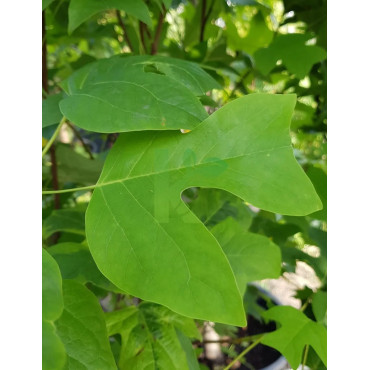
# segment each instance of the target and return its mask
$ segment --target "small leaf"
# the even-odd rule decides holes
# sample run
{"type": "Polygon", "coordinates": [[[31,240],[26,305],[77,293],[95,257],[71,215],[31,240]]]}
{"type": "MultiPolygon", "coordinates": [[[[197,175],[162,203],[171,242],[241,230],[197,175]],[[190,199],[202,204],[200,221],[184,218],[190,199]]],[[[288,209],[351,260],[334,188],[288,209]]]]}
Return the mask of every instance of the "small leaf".
{"type": "Polygon", "coordinates": [[[237,282],[240,293],[243,296],[248,282],[270,278],[279,278],[281,270],[281,257],[280,248],[265,237],[261,235],[251,233],[246,231],[232,218],[228,218],[211,229],[212,234],[216,237],[227,257],[229,261],[237,282]]]}
{"type": "Polygon", "coordinates": [[[298,78],[303,79],[309,72],[314,64],[323,60],[326,58],[326,53],[324,49],[315,45],[308,45],[304,44],[312,37],[308,34],[286,34],[277,36],[275,40],[270,44],[268,48],[259,49],[255,54],[256,66],[263,74],[267,75],[275,66],[277,61],[281,59],[289,71],[297,76],[298,78]]]}
{"type": "Polygon", "coordinates": [[[58,264],[62,275],[62,279],[72,279],[84,284],[89,282],[101,288],[116,292],[122,292],[101,274],[94,261],[87,246],[81,244],[68,242],[70,243],[59,243],[48,248],[49,253],[51,254],[58,264]]]}
{"type": "Polygon", "coordinates": [[[276,321],[281,323],[281,327],[275,331],[264,335],[262,343],[278,350],[286,358],[293,369],[297,369],[301,361],[304,347],[309,344],[326,365],[327,351],[327,332],[324,326],[309,319],[300,311],[290,306],[276,306],[261,315],[266,319],[276,321]]]}
{"type": "Polygon", "coordinates": [[[320,220],[326,221],[327,217],[327,176],[325,172],[321,169],[316,167],[311,166],[307,171],[307,175],[310,179],[314,186],[323,204],[323,209],[311,214],[310,217],[319,219],[320,220]]]}
{"type": "Polygon", "coordinates": [[[115,369],[115,362],[110,347],[103,312],[96,297],[86,288],[82,285],[72,280],[63,280],[63,287],[64,309],[62,316],[56,322],[57,332],[59,336],[64,344],[67,354],[67,368],[72,369],[110,370],[115,369]]]}
{"type": "Polygon", "coordinates": [[[118,9],[123,11],[137,18],[151,27],[152,23],[148,8],[142,0],[102,0],[71,0],[69,7],[68,14],[69,18],[68,29],[70,35],[77,27],[94,15],[105,10],[118,9]]]}
{"type": "Polygon", "coordinates": [[[192,319],[182,317],[162,306],[146,302],[141,304],[138,308],[131,306],[119,311],[116,311],[106,314],[106,318],[109,335],[120,334],[122,339],[122,345],[119,363],[119,369],[174,369],[182,370],[190,368],[187,361],[194,362],[189,352],[184,350],[183,345],[186,346],[184,338],[188,339],[184,334],[188,336],[199,338],[199,333],[192,319]]]}
{"type": "Polygon", "coordinates": [[[69,96],[60,102],[60,108],[63,114],[72,122],[78,126],[87,130],[99,132],[116,132],[150,130],[165,130],[192,129],[208,116],[196,95],[218,85],[200,68],[193,63],[175,60],[170,58],[142,56],[128,57],[117,56],[90,64],[76,72],[67,80],[63,82],[62,86],[69,96]],[[154,65],[157,70],[164,73],[153,73],[148,70],[148,64],[154,65]]]}
{"type": "Polygon", "coordinates": [[[185,189],[195,186],[224,189],[260,208],[283,214],[304,215],[320,209],[321,203],[306,175],[294,158],[290,143],[289,124],[296,98],[291,95],[252,94],[233,101],[217,111],[190,133],[170,132],[140,132],[121,135],[107,157],[103,171],[88,207],[86,215],[86,234],[90,250],[99,269],[118,287],[128,293],[146,300],[162,304],[174,311],[186,316],[241,326],[245,326],[245,316],[241,298],[230,264],[215,238],[181,200],[180,194],[185,189]]]}
{"type": "Polygon", "coordinates": [[[313,297],[312,302],[312,309],[315,316],[317,322],[324,323],[322,324],[326,325],[327,309],[327,293],[321,290],[318,290],[313,297]]]}

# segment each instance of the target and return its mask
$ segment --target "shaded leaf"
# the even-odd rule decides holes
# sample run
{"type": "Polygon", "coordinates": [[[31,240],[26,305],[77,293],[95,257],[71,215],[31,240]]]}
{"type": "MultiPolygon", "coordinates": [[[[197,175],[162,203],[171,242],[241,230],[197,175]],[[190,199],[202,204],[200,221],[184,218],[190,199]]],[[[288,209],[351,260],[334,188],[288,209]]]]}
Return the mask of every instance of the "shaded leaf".
{"type": "Polygon", "coordinates": [[[66,183],[66,182],[70,182],[89,185],[95,183],[98,179],[103,167],[103,161],[98,158],[91,160],[75,152],[71,147],[64,145],[58,145],[56,149],[56,155],[58,166],[58,175],[59,181],[66,183]]]}
{"type": "Polygon", "coordinates": [[[60,122],[62,118],[62,115],[59,108],[59,102],[63,99],[63,95],[64,94],[61,93],[57,94],[51,95],[44,99],[43,98],[42,105],[42,128],[46,127],[51,126],[60,122]]]}
{"type": "Polygon", "coordinates": [[[289,71],[297,76],[298,78],[303,79],[309,72],[314,64],[323,60],[326,58],[326,53],[324,49],[315,45],[306,45],[306,42],[312,37],[308,34],[285,34],[283,35],[278,35],[270,45],[268,48],[259,49],[255,54],[256,66],[263,74],[267,75],[275,66],[277,61],[281,60],[289,71]]]}
{"type": "Polygon", "coordinates": [[[63,343],[57,335],[55,331],[54,321],[58,319],[62,313],[63,309],[62,284],[61,275],[57,264],[47,251],[43,249],[42,252],[42,366],[43,370],[57,370],[62,369],[66,360],[66,355],[63,343]]]}
{"type": "Polygon", "coordinates": [[[58,264],[62,275],[62,279],[73,279],[83,284],[90,282],[99,287],[111,291],[120,292],[122,291],[117,288],[108,280],[104,277],[97,267],[87,246],[82,244],[74,243],[60,243],[48,248],[49,253],[51,254],[58,264]]]}
{"type": "Polygon", "coordinates": [[[79,283],[71,280],[63,280],[63,288],[64,310],[62,315],[56,322],[57,332],[59,336],[64,344],[67,354],[67,368],[72,369],[110,370],[115,369],[114,359],[110,348],[104,316],[103,312],[97,299],[88,289],[79,283]]]}
{"type": "Polygon", "coordinates": [[[317,322],[320,322],[326,325],[327,309],[327,293],[321,290],[318,290],[313,297],[312,302],[312,308],[317,322]]]}
{"type": "Polygon", "coordinates": [[[199,333],[192,319],[186,318],[179,315],[162,306],[145,302],[138,307],[128,307],[122,310],[111,312],[106,314],[106,318],[109,335],[120,334],[122,341],[122,345],[119,363],[119,369],[178,369],[180,370],[189,368],[187,358],[187,354],[182,347],[184,334],[191,337],[199,338],[199,333]],[[183,333],[180,340],[178,336],[179,332],[183,333]]]}
{"type": "Polygon", "coordinates": [[[323,204],[323,209],[314,213],[310,215],[310,217],[325,221],[326,221],[327,217],[327,176],[325,172],[321,169],[316,167],[311,166],[307,171],[307,175],[310,179],[314,186],[323,204]]]}
{"type": "Polygon", "coordinates": [[[228,218],[211,229],[212,234],[216,237],[227,257],[229,261],[237,282],[238,287],[241,295],[245,293],[246,285],[249,282],[270,278],[279,278],[281,270],[281,257],[280,248],[274,244],[266,237],[248,232],[241,227],[236,220],[228,218]]]}
{"type": "Polygon", "coordinates": [[[233,217],[243,228],[248,229],[252,222],[253,213],[245,203],[239,198],[228,192],[218,189],[199,189],[197,193],[197,198],[189,204],[191,210],[207,227],[211,227],[229,217],[233,217]]]}
{"type": "Polygon", "coordinates": [[[117,56],[90,64],[76,72],[67,80],[62,85],[69,96],[60,102],[60,109],[67,118],[78,126],[91,131],[104,132],[115,132],[149,130],[159,130],[192,129],[208,116],[199,100],[192,91],[197,94],[218,85],[206,73],[193,63],[162,57],[139,56],[129,57],[117,56]],[[154,66],[161,73],[153,73],[154,66]]]}
{"type": "Polygon", "coordinates": [[[104,10],[117,9],[121,10],[137,18],[151,27],[152,23],[148,8],[142,0],[102,0],[71,0],[68,11],[68,16],[69,20],[68,27],[68,32],[71,33],[84,22],[94,15],[104,10]]]}
{"type": "Polygon", "coordinates": [[[226,256],[213,236],[181,200],[180,194],[184,189],[195,186],[220,188],[229,191],[258,207],[284,214],[303,215],[321,208],[321,203],[306,175],[295,160],[290,143],[289,124],[296,98],[291,95],[252,94],[236,100],[219,109],[192,132],[185,134],[178,132],[140,132],[121,135],[108,156],[103,171],[88,207],[86,215],[86,235],[91,252],[100,270],[117,286],[128,293],[146,300],[160,303],[183,315],[241,326],[245,325],[245,317],[241,297],[236,285],[234,276],[226,256]]]}
{"type": "Polygon", "coordinates": [[[326,366],[327,348],[327,332],[324,326],[309,319],[300,311],[289,306],[277,306],[261,314],[265,319],[280,322],[282,327],[273,332],[265,334],[262,340],[262,343],[278,350],[286,358],[293,369],[297,369],[301,361],[305,345],[310,345],[325,364],[326,366]]]}
{"type": "Polygon", "coordinates": [[[56,0],[42,0],[42,10],[44,10],[54,1],[56,0]]]}
{"type": "Polygon", "coordinates": [[[56,232],[65,232],[72,233],[80,235],[85,235],[85,211],[77,209],[60,209],[58,210],[53,210],[50,216],[45,219],[43,223],[43,236],[45,239],[49,237],[56,232]]]}

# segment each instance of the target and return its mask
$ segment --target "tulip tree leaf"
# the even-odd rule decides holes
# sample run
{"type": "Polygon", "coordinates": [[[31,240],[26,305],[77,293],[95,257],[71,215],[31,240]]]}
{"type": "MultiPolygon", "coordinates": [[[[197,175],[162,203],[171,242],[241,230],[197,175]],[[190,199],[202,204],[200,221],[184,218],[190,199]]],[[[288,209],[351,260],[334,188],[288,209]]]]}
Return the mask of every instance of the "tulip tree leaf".
{"type": "Polygon", "coordinates": [[[325,327],[321,324],[315,322],[306,317],[304,313],[290,306],[277,306],[261,314],[265,319],[280,322],[282,327],[275,331],[264,335],[262,343],[278,350],[286,358],[293,369],[297,369],[301,361],[304,348],[308,344],[312,347],[326,366],[327,360],[327,332],[325,327]]]}
{"type": "Polygon", "coordinates": [[[67,242],[65,243],[59,243],[48,248],[49,253],[51,254],[58,264],[60,269],[61,273],[63,279],[72,279],[84,284],[89,282],[101,288],[112,291],[122,292],[114,286],[109,280],[104,277],[97,267],[87,246],[77,243],[67,242]]]}
{"type": "Polygon", "coordinates": [[[227,257],[234,273],[238,286],[241,295],[243,296],[248,282],[270,278],[279,278],[281,270],[281,255],[280,248],[265,237],[261,235],[251,233],[246,231],[232,218],[228,218],[211,229],[212,234],[216,237],[227,257]]]}
{"type": "Polygon", "coordinates": [[[57,332],[59,336],[64,344],[67,354],[67,368],[70,369],[108,370],[115,369],[115,362],[110,348],[106,326],[102,309],[96,297],[85,287],[79,283],[72,280],[63,280],[63,288],[64,310],[61,316],[56,322],[57,332]]]}
{"type": "Polygon", "coordinates": [[[170,132],[138,132],[121,135],[109,154],[87,210],[86,217],[86,234],[90,250],[98,267],[115,285],[128,293],[146,300],[162,304],[174,311],[186,316],[240,326],[246,325],[242,301],[230,264],[217,241],[201,222],[182,201],[180,195],[183,190],[195,186],[225,189],[257,207],[281,214],[306,215],[321,208],[321,202],[307,176],[294,158],[289,135],[289,125],[296,99],[294,95],[253,94],[235,100],[217,111],[190,133],[170,132]]]}
{"type": "Polygon", "coordinates": [[[62,369],[66,360],[66,355],[63,343],[57,335],[55,330],[54,321],[58,319],[62,313],[63,309],[62,282],[61,275],[57,264],[47,251],[43,249],[42,252],[42,338],[42,364],[44,370],[55,369],[62,369]]]}
{"type": "Polygon", "coordinates": [[[78,126],[87,130],[99,132],[116,132],[150,130],[161,130],[192,129],[208,116],[197,96],[218,85],[210,76],[194,63],[169,58],[153,56],[140,56],[126,57],[118,56],[92,63],[77,71],[61,84],[68,96],[60,102],[61,112],[72,122],[78,126]]]}
{"type": "Polygon", "coordinates": [[[68,26],[68,32],[71,34],[77,27],[94,15],[102,11],[112,9],[119,9],[137,18],[151,27],[152,23],[148,8],[142,0],[71,0],[69,7],[68,14],[69,21],[68,26]]]}
{"type": "Polygon", "coordinates": [[[116,334],[121,336],[122,343],[119,364],[119,369],[146,369],[150,370],[163,369],[176,369],[180,370],[189,368],[188,363],[187,354],[182,347],[183,343],[179,338],[178,331],[190,337],[201,339],[200,335],[192,319],[180,316],[163,306],[146,302],[137,307],[127,307],[122,310],[111,312],[106,314],[106,319],[109,336],[116,334]]]}
{"type": "Polygon", "coordinates": [[[267,75],[275,66],[277,61],[281,60],[288,70],[299,78],[302,79],[308,74],[314,64],[323,60],[326,58],[326,54],[325,50],[318,46],[314,45],[306,45],[306,42],[312,37],[308,34],[286,34],[282,35],[278,35],[274,41],[266,48],[260,49],[254,54],[257,68],[264,74],[267,75]]]}

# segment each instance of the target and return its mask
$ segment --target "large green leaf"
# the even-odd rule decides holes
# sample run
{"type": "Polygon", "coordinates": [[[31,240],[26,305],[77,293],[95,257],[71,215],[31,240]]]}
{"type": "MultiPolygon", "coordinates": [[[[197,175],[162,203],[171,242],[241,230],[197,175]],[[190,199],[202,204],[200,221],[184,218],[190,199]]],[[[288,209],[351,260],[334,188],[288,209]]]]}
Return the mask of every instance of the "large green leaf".
{"type": "Polygon", "coordinates": [[[46,9],[53,1],[56,1],[54,0],[42,0],[42,10],[46,9]]]}
{"type": "Polygon", "coordinates": [[[314,45],[306,45],[306,42],[312,37],[308,34],[287,34],[277,36],[274,41],[270,44],[268,48],[259,49],[255,54],[256,66],[263,74],[267,75],[274,67],[279,59],[284,63],[288,70],[299,78],[303,78],[307,75],[314,64],[323,60],[326,58],[326,54],[325,50],[318,46],[314,45]]]}
{"type": "Polygon", "coordinates": [[[102,309],[96,297],[85,287],[79,283],[71,280],[63,280],[63,288],[64,310],[62,315],[56,322],[57,332],[59,336],[64,344],[67,354],[67,369],[111,370],[115,368],[114,359],[110,348],[106,326],[102,309]]]}
{"type": "Polygon", "coordinates": [[[270,278],[279,278],[281,270],[281,257],[280,248],[265,237],[261,235],[251,233],[246,231],[232,218],[228,218],[211,229],[212,234],[216,237],[227,257],[234,273],[241,295],[243,296],[248,282],[270,278]]]}
{"type": "Polygon", "coordinates": [[[138,369],[159,370],[176,369],[181,370],[189,368],[187,354],[183,347],[186,341],[181,335],[183,333],[191,337],[200,339],[199,334],[193,320],[179,315],[162,306],[146,302],[141,304],[138,308],[132,306],[119,311],[111,312],[106,314],[106,318],[109,335],[120,334],[122,342],[119,363],[119,369],[138,369]]]}
{"type": "Polygon", "coordinates": [[[229,191],[258,207],[282,214],[305,215],[321,208],[321,203],[312,185],[294,157],[290,142],[289,125],[295,103],[295,95],[252,94],[236,100],[217,111],[193,131],[187,134],[176,132],[140,132],[121,135],[108,156],[101,176],[88,207],[86,218],[86,235],[91,252],[100,270],[117,286],[128,293],[149,301],[160,303],[183,315],[241,326],[245,325],[245,317],[241,298],[228,260],[214,237],[182,201],[180,195],[183,190],[192,186],[215,187],[229,191]]]}
{"type": "Polygon", "coordinates": [[[72,33],[75,29],[92,16],[102,11],[112,9],[118,9],[126,12],[131,15],[132,15],[150,26],[152,25],[149,11],[143,0],[71,0],[69,5],[68,16],[69,20],[68,27],[68,32],[72,33]]]}
{"type": "Polygon", "coordinates": [[[61,275],[57,264],[53,258],[43,248],[42,253],[42,366],[43,370],[57,370],[62,369],[66,360],[66,355],[63,343],[57,335],[55,331],[54,321],[58,319],[62,313],[63,309],[62,284],[61,275]]]}
{"type": "Polygon", "coordinates": [[[289,306],[276,306],[261,315],[266,319],[276,321],[281,323],[281,328],[273,332],[265,334],[262,340],[262,343],[278,350],[286,358],[293,369],[297,369],[301,361],[305,345],[311,345],[326,366],[327,348],[327,332],[324,326],[309,319],[301,311],[289,306]]]}
{"type": "Polygon", "coordinates": [[[51,254],[58,264],[60,269],[61,273],[63,279],[73,279],[83,284],[90,282],[101,288],[112,291],[122,292],[114,286],[111,282],[104,277],[97,267],[87,246],[82,244],[67,242],[65,243],[60,243],[48,248],[49,253],[51,254]]]}
{"type": "Polygon", "coordinates": [[[60,102],[60,110],[70,121],[87,130],[101,132],[116,132],[150,130],[192,129],[208,116],[196,95],[204,94],[207,90],[219,86],[213,79],[194,63],[169,58],[152,56],[138,56],[128,57],[117,56],[90,64],[76,72],[67,80],[61,84],[69,96],[60,102]]]}

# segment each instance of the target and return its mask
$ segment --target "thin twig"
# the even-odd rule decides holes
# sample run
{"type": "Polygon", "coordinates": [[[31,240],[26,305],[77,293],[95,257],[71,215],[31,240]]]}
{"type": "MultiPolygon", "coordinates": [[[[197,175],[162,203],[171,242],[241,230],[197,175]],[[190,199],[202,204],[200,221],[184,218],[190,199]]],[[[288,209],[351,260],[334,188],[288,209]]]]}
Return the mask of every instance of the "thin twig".
{"type": "Polygon", "coordinates": [[[84,141],[82,137],[76,128],[70,122],[66,121],[66,124],[70,127],[74,134],[81,143],[84,148],[86,152],[93,161],[94,157],[89,147],[84,141]]]}
{"type": "MultiPolygon", "coordinates": [[[[45,10],[42,13],[42,83],[43,99],[46,98],[49,92],[48,83],[47,53],[46,29],[45,10]]],[[[47,144],[44,150],[50,148],[51,170],[53,191],[58,191],[59,187],[58,175],[57,162],[55,151],[55,147],[51,144],[54,142],[50,140],[47,144]]],[[[54,195],[54,209],[60,209],[60,195],[56,193],[54,195]]],[[[52,238],[52,244],[57,243],[59,237],[59,233],[55,233],[52,238]]]]}
{"type": "Polygon", "coordinates": [[[204,41],[204,37],[205,27],[207,23],[209,17],[212,11],[215,1],[216,0],[213,0],[207,12],[207,2],[206,0],[202,0],[201,15],[200,35],[199,40],[200,42],[204,41]]]}
{"type": "Polygon", "coordinates": [[[263,337],[262,335],[261,337],[249,346],[243,351],[228,365],[224,368],[224,370],[228,370],[229,369],[237,362],[249,352],[256,346],[260,343],[263,337]]]}
{"type": "Polygon", "coordinates": [[[162,8],[163,10],[159,15],[157,26],[155,33],[154,40],[152,44],[151,51],[151,55],[155,55],[157,53],[158,49],[158,45],[160,38],[162,30],[164,20],[166,11],[166,8],[165,8],[162,3],[162,8]]]}
{"type": "Polygon", "coordinates": [[[301,369],[304,370],[305,366],[307,362],[308,354],[309,350],[309,346],[308,343],[305,347],[305,349],[303,357],[301,369]]]}
{"type": "Polygon", "coordinates": [[[121,27],[123,31],[123,36],[131,52],[133,52],[133,47],[130,39],[129,38],[126,25],[124,23],[119,10],[116,10],[116,14],[118,22],[121,27]]]}
{"type": "Polygon", "coordinates": [[[249,336],[238,338],[223,338],[216,340],[211,340],[197,341],[192,343],[195,345],[200,345],[212,343],[224,343],[235,344],[239,344],[243,342],[251,342],[256,340],[260,338],[263,334],[258,334],[256,335],[249,336]]]}
{"type": "Polygon", "coordinates": [[[147,54],[147,50],[145,41],[144,32],[144,24],[141,20],[139,23],[139,26],[140,40],[145,54],[147,54]]]}

